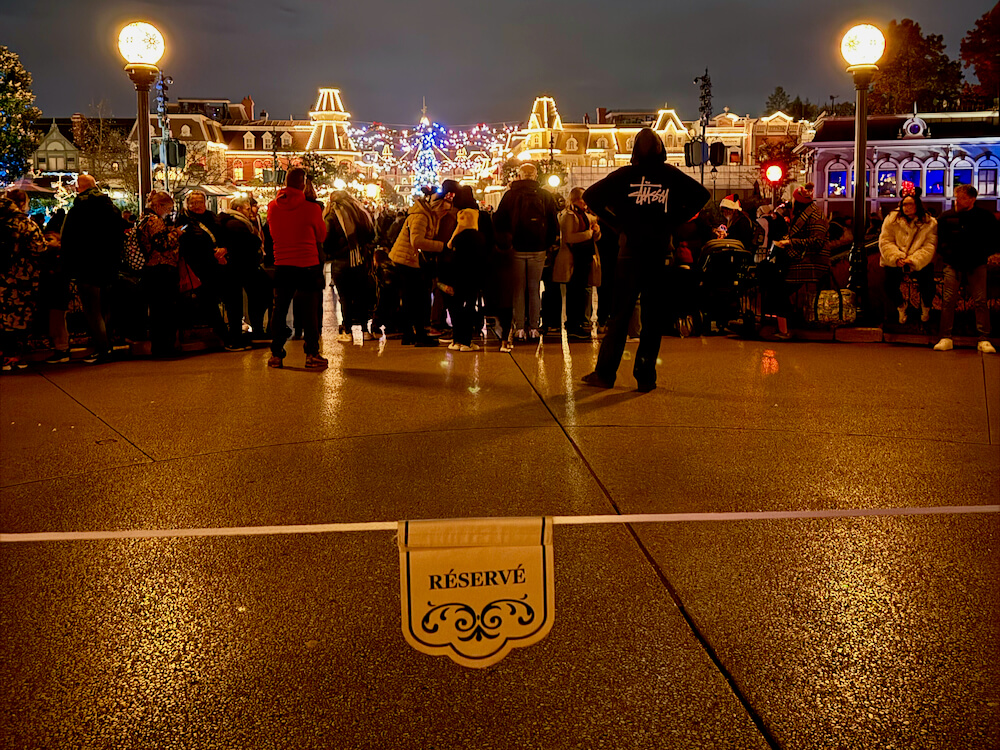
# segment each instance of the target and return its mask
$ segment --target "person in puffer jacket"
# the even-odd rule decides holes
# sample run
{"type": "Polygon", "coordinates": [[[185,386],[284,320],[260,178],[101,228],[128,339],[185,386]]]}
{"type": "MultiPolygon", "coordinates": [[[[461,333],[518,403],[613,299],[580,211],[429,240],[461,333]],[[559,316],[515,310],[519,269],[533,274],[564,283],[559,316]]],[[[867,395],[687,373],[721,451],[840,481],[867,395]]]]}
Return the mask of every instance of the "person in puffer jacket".
{"type": "Polygon", "coordinates": [[[921,322],[928,322],[935,293],[935,285],[933,261],[937,245],[937,220],[926,211],[916,191],[905,192],[898,209],[891,212],[883,224],[879,240],[881,259],[880,264],[884,269],[884,288],[887,300],[897,309],[899,324],[906,324],[908,305],[903,299],[900,287],[904,272],[916,273],[921,301],[921,322]]]}
{"type": "Polygon", "coordinates": [[[275,290],[273,316],[270,325],[272,332],[271,355],[267,366],[280,368],[286,354],[284,348],[288,333],[284,324],[290,303],[297,292],[302,300],[304,308],[304,351],[306,355],[306,368],[321,369],[327,366],[327,360],[319,354],[319,314],[321,294],[325,284],[320,253],[327,233],[321,204],[306,200],[305,192],[307,173],[302,167],[295,167],[287,172],[286,185],[269,205],[267,219],[273,244],[275,270],[274,283],[275,290]]]}

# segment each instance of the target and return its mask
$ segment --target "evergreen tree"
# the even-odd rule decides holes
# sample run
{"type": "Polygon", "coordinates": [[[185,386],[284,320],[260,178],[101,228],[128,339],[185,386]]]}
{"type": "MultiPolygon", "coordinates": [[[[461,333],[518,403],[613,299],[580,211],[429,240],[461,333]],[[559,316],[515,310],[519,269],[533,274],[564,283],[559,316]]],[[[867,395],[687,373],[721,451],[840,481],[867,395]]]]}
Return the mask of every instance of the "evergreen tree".
{"type": "Polygon", "coordinates": [[[418,131],[420,139],[420,144],[415,165],[415,174],[413,194],[418,197],[422,195],[422,189],[426,187],[437,188],[439,184],[438,175],[438,163],[434,151],[435,144],[433,127],[425,116],[421,121],[418,131]]]}
{"type": "Polygon", "coordinates": [[[899,114],[911,111],[914,104],[922,111],[939,111],[954,107],[961,93],[962,75],[960,63],[949,58],[941,35],[924,35],[919,24],[904,18],[901,22],[891,21],[886,34],[886,51],[879,65],[880,71],[874,80],[870,111],[874,114],[899,114]]]}
{"type": "Polygon", "coordinates": [[[777,86],[766,102],[764,108],[764,116],[773,114],[778,111],[782,111],[787,113],[790,105],[790,99],[788,94],[781,86],[777,86]]]}
{"type": "MultiPolygon", "coordinates": [[[[965,68],[973,67],[979,85],[969,88],[975,102],[975,108],[996,106],[995,102],[1000,98],[1000,2],[994,8],[983,15],[976,23],[975,28],[969,31],[961,43],[961,59],[965,68]]],[[[963,108],[970,109],[971,102],[963,108]]],[[[963,93],[963,100],[968,98],[963,93]]]]}
{"type": "Polygon", "coordinates": [[[33,105],[35,97],[31,90],[32,78],[22,65],[18,55],[4,46],[0,46],[0,184],[13,182],[28,170],[29,158],[37,146],[38,136],[34,129],[35,122],[40,118],[41,112],[33,105]]]}

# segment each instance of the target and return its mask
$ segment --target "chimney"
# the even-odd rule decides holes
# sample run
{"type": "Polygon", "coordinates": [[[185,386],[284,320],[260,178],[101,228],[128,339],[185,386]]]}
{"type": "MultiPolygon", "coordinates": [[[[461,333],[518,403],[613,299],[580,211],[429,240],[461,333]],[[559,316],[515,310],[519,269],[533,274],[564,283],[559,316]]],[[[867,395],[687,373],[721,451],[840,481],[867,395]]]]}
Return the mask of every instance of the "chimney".
{"type": "Polygon", "coordinates": [[[75,144],[78,145],[82,142],[84,126],[86,119],[82,113],[74,113],[71,118],[72,128],[72,137],[75,144]]]}
{"type": "Polygon", "coordinates": [[[245,110],[248,120],[255,120],[254,107],[254,101],[250,95],[247,95],[241,102],[245,110]]]}
{"type": "Polygon", "coordinates": [[[597,107],[597,124],[606,124],[606,118],[607,108],[601,107],[597,107]]]}

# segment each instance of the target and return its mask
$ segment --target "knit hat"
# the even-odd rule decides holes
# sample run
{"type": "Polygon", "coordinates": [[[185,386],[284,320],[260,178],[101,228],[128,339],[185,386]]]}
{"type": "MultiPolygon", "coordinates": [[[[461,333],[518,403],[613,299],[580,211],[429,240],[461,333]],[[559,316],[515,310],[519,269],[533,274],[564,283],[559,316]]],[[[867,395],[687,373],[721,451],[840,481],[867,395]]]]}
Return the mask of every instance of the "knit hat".
{"type": "Polygon", "coordinates": [[[812,193],[804,187],[800,186],[793,191],[793,198],[796,203],[810,203],[813,199],[812,193]]]}
{"type": "Polygon", "coordinates": [[[458,192],[460,185],[456,180],[450,179],[445,179],[442,183],[438,192],[443,195],[450,193],[454,194],[458,192]]]}
{"type": "Polygon", "coordinates": [[[733,194],[723,198],[719,205],[723,209],[730,209],[740,211],[741,207],[738,196],[733,194]]]}

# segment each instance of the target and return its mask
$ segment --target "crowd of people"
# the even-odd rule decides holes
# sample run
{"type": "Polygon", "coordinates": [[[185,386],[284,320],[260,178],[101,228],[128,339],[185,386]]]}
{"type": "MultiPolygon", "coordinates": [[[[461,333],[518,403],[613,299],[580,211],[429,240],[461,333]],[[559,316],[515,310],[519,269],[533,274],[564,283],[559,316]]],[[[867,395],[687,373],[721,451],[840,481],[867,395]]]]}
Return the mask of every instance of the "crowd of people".
{"type": "MultiPolygon", "coordinates": [[[[74,205],[41,228],[28,218],[28,195],[16,189],[0,196],[0,313],[4,370],[23,369],[30,336],[44,330],[52,346],[48,363],[69,362],[68,311],[81,312],[90,340],[89,364],[112,358],[112,336],[149,341],[152,357],[176,356],[182,330],[195,324],[212,327],[227,351],[243,351],[266,341],[271,345],[267,366],[282,368],[288,337],[302,337],[306,368],[325,368],[321,347],[323,294],[328,270],[340,304],[339,341],[387,336],[416,347],[446,346],[458,352],[478,351],[487,321],[497,328],[501,352],[555,332],[573,342],[603,337],[596,371],[585,379],[591,386],[612,386],[628,337],[640,338],[634,371],[640,390],[655,388],[655,358],[668,320],[690,333],[692,313],[709,305],[696,279],[720,244],[754,256],[754,275],[766,309],[777,320],[777,338],[788,337],[795,285],[830,278],[830,256],[853,242],[848,226],[825,219],[808,185],[796,188],[790,201],[751,220],[734,194],[720,201],[722,223],[713,223],[706,189],[666,162],[662,141],[648,128],[637,135],[631,163],[585,190],[572,188],[567,201],[540,186],[535,166],[525,162],[494,212],[479,206],[471,188],[450,180],[416,200],[407,211],[374,213],[346,191],[336,191],[320,202],[304,168],[294,167],[264,215],[252,195],[239,195],[220,213],[209,211],[204,191],[189,191],[179,211],[170,193],[151,191],[138,221],[122,214],[88,174],[79,175],[74,205]]],[[[955,207],[936,220],[923,208],[918,191],[905,191],[898,207],[880,224],[879,247],[886,295],[902,324],[909,313],[899,288],[904,272],[916,277],[921,296],[921,321],[928,322],[935,286],[933,259],[937,253],[944,263],[944,290],[938,351],[951,349],[955,307],[961,285],[967,285],[975,306],[980,351],[992,352],[986,293],[986,259],[997,247],[997,219],[976,204],[976,189],[964,184],[955,188],[955,207]]]]}

